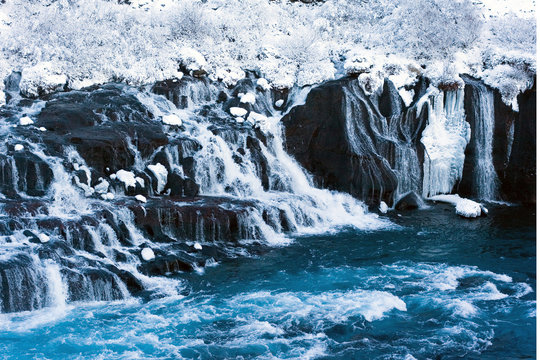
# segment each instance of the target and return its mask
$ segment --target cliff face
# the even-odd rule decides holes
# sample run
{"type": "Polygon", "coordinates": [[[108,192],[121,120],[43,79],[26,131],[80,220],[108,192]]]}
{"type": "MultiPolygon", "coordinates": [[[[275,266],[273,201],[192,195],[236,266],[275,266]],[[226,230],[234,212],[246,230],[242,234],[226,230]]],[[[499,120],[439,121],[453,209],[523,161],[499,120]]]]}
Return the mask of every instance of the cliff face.
{"type": "Polygon", "coordinates": [[[508,164],[505,169],[502,181],[502,190],[504,195],[511,201],[518,201],[528,203],[536,203],[536,82],[533,87],[518,96],[519,113],[515,121],[511,151],[508,164]]]}
{"type": "Polygon", "coordinates": [[[283,119],[287,150],[303,166],[312,173],[318,186],[347,192],[371,205],[384,201],[391,204],[410,191],[425,195],[452,191],[463,196],[486,200],[505,200],[515,202],[535,202],[536,156],[535,120],[536,116],[535,87],[519,96],[520,113],[514,112],[502,102],[500,94],[480,81],[464,75],[465,89],[442,91],[430,87],[423,78],[416,85],[413,103],[407,108],[391,82],[387,79],[380,92],[369,96],[362,90],[355,78],[345,78],[323,84],[311,90],[304,105],[293,108],[283,119]],[[424,142],[436,147],[441,151],[426,150],[424,142]],[[466,147],[453,144],[451,139],[457,139],[454,143],[467,142],[466,147]],[[424,132],[428,123],[432,124],[430,131],[424,132]]]}

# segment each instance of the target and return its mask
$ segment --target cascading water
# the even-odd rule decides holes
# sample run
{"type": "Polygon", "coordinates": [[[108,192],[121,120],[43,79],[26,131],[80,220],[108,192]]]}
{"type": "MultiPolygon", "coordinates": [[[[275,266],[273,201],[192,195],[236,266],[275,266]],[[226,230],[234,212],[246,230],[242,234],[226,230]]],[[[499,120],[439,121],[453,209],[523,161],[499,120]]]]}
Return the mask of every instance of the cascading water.
{"type": "MultiPolygon", "coordinates": [[[[149,292],[154,296],[178,294],[186,289],[182,279],[164,277],[179,271],[200,271],[207,264],[215,265],[219,258],[248,254],[250,244],[283,245],[289,243],[288,233],[323,232],[337,226],[353,226],[364,229],[375,229],[387,223],[368,213],[364,204],[348,195],[315,188],[310,177],[283,149],[282,130],[270,91],[257,88],[254,80],[247,80],[232,90],[202,80],[187,79],[140,90],[113,83],[99,88],[54,95],[46,101],[26,102],[14,97],[1,116],[1,130],[8,137],[0,153],[0,185],[3,214],[0,218],[0,311],[7,312],[37,309],[48,306],[61,307],[72,301],[106,301],[124,299],[134,294],[149,292]],[[251,113],[242,120],[231,116],[227,108],[233,105],[248,107],[251,113]],[[247,106],[237,101],[247,91],[255,95],[255,102],[247,106]],[[140,253],[143,248],[151,248],[155,258],[145,261],[140,253]],[[21,126],[18,121],[23,115],[30,116],[35,124],[21,126]]],[[[297,101],[302,101],[308,89],[296,92],[297,101]]],[[[295,91],[289,95],[289,104],[295,103],[295,91]]]]}
{"type": "Polygon", "coordinates": [[[493,92],[482,83],[469,81],[467,85],[471,87],[470,96],[469,100],[472,105],[469,110],[473,113],[467,114],[468,120],[473,122],[471,126],[473,132],[471,146],[471,156],[473,160],[471,195],[476,198],[484,200],[496,200],[497,194],[498,181],[494,166],[493,157],[493,147],[494,125],[495,120],[494,111],[494,97],[493,92]]]}

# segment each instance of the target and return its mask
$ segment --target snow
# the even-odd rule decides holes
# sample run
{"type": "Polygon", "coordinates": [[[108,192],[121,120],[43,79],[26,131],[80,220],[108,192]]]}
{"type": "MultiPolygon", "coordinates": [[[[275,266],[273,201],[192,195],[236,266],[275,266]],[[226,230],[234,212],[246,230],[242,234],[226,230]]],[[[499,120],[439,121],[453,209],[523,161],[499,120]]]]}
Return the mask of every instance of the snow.
{"type": "Polygon", "coordinates": [[[155,259],[155,255],[153,250],[150,248],[146,247],[141,250],[141,255],[142,259],[146,261],[150,261],[155,259]]]}
{"type": "Polygon", "coordinates": [[[244,123],[245,121],[246,120],[242,117],[236,117],[235,119],[237,123],[244,123]]]}
{"type": "Polygon", "coordinates": [[[197,71],[202,71],[206,72],[207,63],[204,57],[201,53],[194,49],[186,47],[180,48],[179,54],[180,64],[192,75],[197,71]]]}
{"type": "Polygon", "coordinates": [[[379,211],[384,214],[386,214],[388,212],[388,208],[389,209],[387,204],[383,201],[382,200],[379,206],[379,211]]]}
{"type": "Polygon", "coordinates": [[[271,87],[267,80],[263,78],[259,78],[256,83],[257,87],[258,87],[264,91],[270,90],[271,88],[271,87]]]}
{"type": "Polygon", "coordinates": [[[48,130],[44,127],[39,127],[39,129],[38,127],[39,131],[44,132],[48,130]]]}
{"type": "Polygon", "coordinates": [[[196,242],[195,242],[193,246],[196,250],[202,250],[202,245],[200,243],[196,242]]]}
{"type": "Polygon", "coordinates": [[[114,174],[110,175],[111,179],[117,179],[122,182],[123,182],[126,189],[126,190],[130,187],[136,187],[136,179],[135,175],[131,172],[122,169],[122,170],[117,171],[116,174],[114,174]],[[112,176],[115,175],[114,177],[112,176]]]}
{"type": "Polygon", "coordinates": [[[418,75],[429,76],[430,65],[441,59],[459,66],[459,72],[482,77],[504,92],[503,99],[510,104],[515,103],[515,94],[524,89],[523,75],[529,79],[531,75],[516,62],[486,63],[481,55],[492,50],[500,56],[516,50],[517,58],[536,58],[535,19],[535,0],[477,0],[469,7],[462,1],[428,1],[410,0],[384,1],[377,6],[371,1],[328,0],[311,6],[285,1],[239,1],[131,0],[129,5],[111,1],[43,1],[10,0],[2,5],[0,13],[0,107],[5,101],[2,80],[13,70],[22,72],[21,90],[25,95],[34,97],[42,93],[62,90],[65,84],[72,90],[118,80],[137,86],[182,76],[178,71],[179,65],[193,76],[208,73],[210,78],[221,81],[227,86],[232,86],[246,76],[244,70],[256,70],[261,79],[257,80],[257,87],[263,90],[282,89],[315,84],[345,74],[363,74],[364,87],[375,90],[379,79],[389,77],[399,90],[418,75]],[[497,33],[495,23],[506,23],[497,33]],[[525,34],[529,40],[522,42],[519,34],[525,34]],[[508,65],[511,69],[494,68],[498,65],[508,65]],[[415,61],[427,66],[424,71],[415,61]],[[386,64],[398,70],[385,69],[386,64]],[[453,10],[463,11],[454,15],[453,10]]]}
{"type": "Polygon", "coordinates": [[[139,194],[135,196],[136,200],[140,201],[138,202],[146,203],[147,201],[146,197],[145,197],[142,195],[139,194]]]}
{"type": "Polygon", "coordinates": [[[105,194],[101,194],[101,198],[105,200],[113,200],[114,198],[115,197],[113,193],[109,192],[105,194]]]}
{"type": "Polygon", "coordinates": [[[463,89],[452,91],[443,92],[431,86],[425,95],[419,101],[417,105],[417,117],[424,104],[428,103],[428,123],[422,134],[421,141],[425,148],[425,153],[423,187],[423,198],[443,193],[444,194],[451,192],[456,182],[461,179],[465,157],[465,149],[471,136],[469,123],[465,121],[465,115],[463,105],[463,99],[464,93],[463,89]]]}
{"type": "Polygon", "coordinates": [[[52,62],[41,62],[34,66],[23,68],[21,79],[19,86],[22,94],[29,97],[37,97],[41,94],[47,94],[62,89],[68,80],[67,76],[61,73],[52,62]]]}
{"type": "Polygon", "coordinates": [[[447,203],[454,205],[456,209],[456,214],[468,218],[473,218],[478,217],[482,215],[482,213],[487,214],[488,212],[486,208],[481,204],[476,202],[469,199],[463,198],[456,194],[449,195],[439,195],[433,196],[427,199],[429,200],[447,203]]]}
{"type": "Polygon", "coordinates": [[[30,117],[26,116],[22,117],[21,117],[19,121],[19,124],[23,126],[32,125],[34,122],[30,117]]]}
{"type": "Polygon", "coordinates": [[[14,146],[14,150],[17,151],[22,151],[24,148],[25,147],[21,144],[17,144],[14,146]]]}
{"type": "Polygon", "coordinates": [[[161,163],[157,163],[154,165],[148,165],[148,169],[153,173],[157,180],[157,192],[159,193],[163,192],[164,189],[167,183],[168,172],[166,168],[161,163]]]}
{"type": "Polygon", "coordinates": [[[6,104],[6,100],[4,91],[3,90],[3,86],[0,86],[0,107],[6,104]]]}
{"type": "Polygon", "coordinates": [[[256,101],[255,94],[251,93],[245,93],[247,94],[243,94],[240,98],[240,102],[243,103],[251,104],[251,105],[255,104],[256,101]]]}
{"type": "Polygon", "coordinates": [[[231,107],[229,110],[230,114],[236,117],[242,117],[246,115],[247,114],[247,110],[243,108],[237,107],[231,107]]]}
{"type": "Polygon", "coordinates": [[[95,185],[94,189],[97,193],[101,194],[105,194],[108,192],[109,184],[110,186],[109,182],[102,178],[99,178],[98,181],[101,181],[96,185],[95,185]]]}
{"type": "Polygon", "coordinates": [[[50,237],[47,234],[41,233],[38,236],[38,237],[41,243],[46,243],[50,241],[50,237]]]}
{"type": "Polygon", "coordinates": [[[220,68],[216,70],[215,75],[211,74],[210,77],[216,80],[222,81],[228,87],[236,85],[238,81],[245,77],[245,72],[239,67],[234,67],[229,68],[220,68]]]}
{"type": "Polygon", "coordinates": [[[247,121],[254,125],[260,123],[264,124],[268,119],[267,117],[261,114],[251,111],[247,119],[247,121]]]}
{"type": "Polygon", "coordinates": [[[275,106],[278,108],[282,107],[284,103],[284,100],[282,99],[280,99],[275,102],[275,106]]]}
{"type": "Polygon", "coordinates": [[[180,126],[182,125],[182,121],[179,116],[178,116],[174,114],[170,114],[162,117],[162,122],[165,124],[169,125],[180,126]]]}

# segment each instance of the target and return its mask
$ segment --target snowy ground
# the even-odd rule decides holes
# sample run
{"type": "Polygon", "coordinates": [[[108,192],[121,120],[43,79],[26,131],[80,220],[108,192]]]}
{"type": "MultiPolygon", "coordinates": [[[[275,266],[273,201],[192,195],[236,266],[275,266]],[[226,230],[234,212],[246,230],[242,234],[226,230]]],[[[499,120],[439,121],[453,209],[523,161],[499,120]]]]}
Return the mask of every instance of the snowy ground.
{"type": "Polygon", "coordinates": [[[536,39],[535,0],[469,0],[461,1],[437,0],[330,0],[317,5],[286,1],[250,0],[210,0],[206,1],[168,0],[131,0],[129,5],[106,0],[48,0],[37,2],[22,0],[9,0],[0,6],[0,78],[5,78],[12,70],[23,71],[23,91],[28,95],[54,91],[62,87],[77,88],[110,81],[121,81],[137,85],[180,76],[179,67],[197,74],[206,73],[212,78],[232,85],[243,76],[243,70],[256,70],[276,88],[310,85],[350,73],[360,74],[359,79],[367,92],[375,91],[385,76],[395,82],[406,102],[411,101],[405,88],[420,74],[431,78],[436,86],[461,85],[457,74],[467,73],[484,79],[487,83],[500,89],[505,101],[516,108],[516,95],[531,85],[536,69],[536,39]]]}

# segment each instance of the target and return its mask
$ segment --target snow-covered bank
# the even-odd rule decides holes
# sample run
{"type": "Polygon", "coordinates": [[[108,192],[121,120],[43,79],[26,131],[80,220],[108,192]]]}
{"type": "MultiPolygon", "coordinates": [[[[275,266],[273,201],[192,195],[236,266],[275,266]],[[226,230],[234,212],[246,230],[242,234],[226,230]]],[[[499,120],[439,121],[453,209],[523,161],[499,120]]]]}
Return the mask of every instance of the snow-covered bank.
{"type": "Polygon", "coordinates": [[[455,206],[457,214],[463,217],[469,218],[473,218],[481,216],[483,214],[487,214],[488,210],[481,204],[466,198],[461,198],[459,195],[453,194],[451,195],[439,195],[433,196],[427,199],[429,200],[451,204],[455,206]]]}
{"type": "Polygon", "coordinates": [[[145,84],[180,76],[179,69],[196,75],[204,72],[230,86],[243,77],[243,70],[256,70],[275,88],[310,85],[341,76],[346,72],[358,73],[364,89],[374,91],[387,76],[396,84],[406,103],[410,102],[407,88],[419,74],[430,78],[436,86],[453,85],[458,73],[467,73],[483,79],[489,84],[500,89],[506,103],[516,105],[516,95],[531,85],[536,68],[534,1],[521,0],[518,15],[508,12],[509,7],[494,0],[480,2],[435,0],[396,1],[382,0],[331,0],[315,4],[307,4],[261,0],[239,1],[210,0],[205,2],[184,0],[138,1],[123,2],[99,0],[87,1],[50,0],[30,3],[23,0],[9,0],[0,5],[0,78],[4,79],[11,71],[23,71],[24,93],[33,96],[66,87],[74,89],[110,81],[123,81],[129,84],[145,84]]]}

